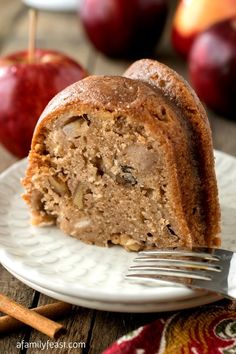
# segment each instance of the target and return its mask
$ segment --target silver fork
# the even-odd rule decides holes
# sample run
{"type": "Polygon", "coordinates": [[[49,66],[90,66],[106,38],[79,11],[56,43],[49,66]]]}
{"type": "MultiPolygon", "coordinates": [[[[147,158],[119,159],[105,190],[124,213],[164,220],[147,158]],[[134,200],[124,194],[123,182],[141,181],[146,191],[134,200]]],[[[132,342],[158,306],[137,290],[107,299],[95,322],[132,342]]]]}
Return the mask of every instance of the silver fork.
{"type": "Polygon", "coordinates": [[[166,282],[178,283],[183,284],[192,288],[199,288],[214,292],[231,299],[236,299],[236,253],[227,250],[208,248],[195,248],[191,251],[176,249],[168,249],[144,251],[140,252],[134,260],[136,264],[129,267],[128,272],[124,278],[140,283],[147,283],[160,284],[160,280],[166,282]]]}

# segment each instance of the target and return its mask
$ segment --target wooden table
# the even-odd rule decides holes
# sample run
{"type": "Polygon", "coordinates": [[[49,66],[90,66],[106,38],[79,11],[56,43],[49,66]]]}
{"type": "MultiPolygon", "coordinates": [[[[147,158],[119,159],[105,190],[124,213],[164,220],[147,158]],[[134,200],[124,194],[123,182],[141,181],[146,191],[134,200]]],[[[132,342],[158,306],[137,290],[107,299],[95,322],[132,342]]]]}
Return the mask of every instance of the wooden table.
{"type": "MultiPolygon", "coordinates": [[[[94,50],[85,37],[78,19],[75,14],[70,13],[42,12],[39,17],[38,28],[38,47],[51,48],[63,51],[76,59],[92,73],[97,74],[121,74],[130,63],[123,61],[117,61],[108,59],[94,50]]],[[[68,333],[62,340],[68,342],[86,342],[85,348],[70,350],[70,353],[99,353],[120,336],[137,327],[167,314],[128,314],[97,311],[76,306],[72,315],[62,321],[68,329],[68,333]]],[[[27,44],[27,8],[18,0],[1,0],[0,25],[0,55],[2,55],[26,48],[27,44]]],[[[0,291],[19,302],[30,308],[55,301],[37,292],[18,281],[0,265],[0,291]]],[[[236,123],[209,113],[215,148],[236,156],[236,123]]],[[[22,353],[34,354],[41,353],[40,349],[28,349],[21,350],[16,348],[16,344],[22,340],[33,342],[42,341],[46,342],[47,338],[34,330],[28,329],[0,339],[0,352],[9,354],[22,353]]],[[[157,59],[166,63],[181,73],[186,76],[185,64],[175,56],[168,44],[169,32],[167,27],[165,35],[156,55],[157,59]]],[[[0,172],[16,161],[16,158],[9,154],[4,148],[0,147],[0,172]]],[[[51,349],[43,351],[47,353],[68,353],[68,349],[51,349]]]]}

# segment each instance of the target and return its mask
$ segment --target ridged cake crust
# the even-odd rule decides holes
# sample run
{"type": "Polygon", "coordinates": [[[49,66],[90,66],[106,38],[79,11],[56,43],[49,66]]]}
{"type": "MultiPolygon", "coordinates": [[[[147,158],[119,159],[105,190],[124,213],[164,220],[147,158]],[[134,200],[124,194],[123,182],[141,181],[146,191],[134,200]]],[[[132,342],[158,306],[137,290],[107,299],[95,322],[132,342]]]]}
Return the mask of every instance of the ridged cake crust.
{"type": "MultiPolygon", "coordinates": [[[[201,154],[201,160],[193,147],[194,129],[173,100],[165,97],[166,93],[158,90],[149,84],[123,77],[92,76],[70,86],[56,96],[45,109],[36,127],[29,156],[29,164],[23,183],[26,189],[24,198],[30,206],[32,214],[32,222],[38,225],[55,221],[63,231],[88,243],[104,246],[110,243],[120,244],[130,251],[156,247],[173,247],[180,246],[190,248],[194,245],[217,245],[219,242],[217,237],[219,216],[214,210],[217,199],[211,140],[207,119],[203,122],[205,134],[210,140],[201,154]],[[211,184],[215,194],[207,194],[207,200],[203,200],[206,189],[206,174],[200,172],[199,163],[205,165],[204,158],[211,163],[208,167],[212,179],[211,184]],[[209,200],[214,201],[213,209],[215,217],[210,220],[206,214],[211,207],[209,200]],[[207,231],[210,225],[212,231],[210,235],[207,231]]],[[[198,104],[191,109],[199,110],[198,104]]]]}
{"type": "MultiPolygon", "coordinates": [[[[152,85],[156,89],[161,91],[170,102],[179,108],[181,116],[188,122],[193,136],[192,147],[195,152],[199,167],[199,171],[202,183],[202,190],[204,201],[204,209],[205,221],[208,226],[204,236],[207,244],[211,244],[212,238],[220,233],[220,210],[216,178],[211,131],[206,112],[199,99],[193,90],[185,80],[176,72],[167,66],[157,61],[149,59],[142,59],[132,64],[126,71],[123,76],[142,81],[152,85]]],[[[221,241],[216,239],[214,242],[219,246],[221,241]]]]}

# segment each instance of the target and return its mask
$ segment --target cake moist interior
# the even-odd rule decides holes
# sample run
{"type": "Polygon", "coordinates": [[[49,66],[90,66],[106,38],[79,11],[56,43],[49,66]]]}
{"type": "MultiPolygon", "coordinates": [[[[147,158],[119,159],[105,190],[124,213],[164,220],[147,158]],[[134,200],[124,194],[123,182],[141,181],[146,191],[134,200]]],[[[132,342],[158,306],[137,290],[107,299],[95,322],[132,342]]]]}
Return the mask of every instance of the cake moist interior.
{"type": "Polygon", "coordinates": [[[49,125],[45,133],[44,144],[45,165],[41,166],[33,178],[34,190],[31,198],[35,200],[35,206],[43,217],[47,215],[49,220],[56,222],[65,233],[79,238],[85,242],[105,246],[110,243],[123,245],[127,249],[136,251],[144,248],[176,246],[179,240],[178,230],[175,229],[174,220],[170,220],[170,213],[166,191],[167,185],[163,157],[159,152],[159,142],[147,134],[144,126],[138,122],[129,122],[128,118],[123,116],[96,117],[92,114],[82,114],[68,117],[62,116],[49,125]]]}

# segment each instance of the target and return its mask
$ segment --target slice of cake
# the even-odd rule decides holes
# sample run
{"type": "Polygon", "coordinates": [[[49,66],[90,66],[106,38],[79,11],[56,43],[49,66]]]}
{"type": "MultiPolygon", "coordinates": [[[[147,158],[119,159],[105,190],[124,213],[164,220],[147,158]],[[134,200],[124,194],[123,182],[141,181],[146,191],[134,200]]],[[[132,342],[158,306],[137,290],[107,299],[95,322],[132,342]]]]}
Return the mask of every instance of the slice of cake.
{"type": "MultiPolygon", "coordinates": [[[[190,107],[192,115],[196,114],[196,128],[184,108],[163,89],[138,80],[133,70],[125,74],[134,78],[98,76],[91,76],[70,86],[53,98],[41,116],[34,133],[27,171],[23,181],[26,191],[24,198],[30,207],[32,215],[32,223],[36,225],[55,223],[66,233],[88,243],[103,246],[110,244],[119,244],[130,250],[138,250],[152,248],[175,247],[210,246],[219,245],[219,210],[210,129],[204,112],[194,95],[190,107]]],[[[176,85],[176,78],[169,79],[169,85],[176,85]]],[[[181,101],[182,94],[180,90],[177,97],[181,101]]]]}

